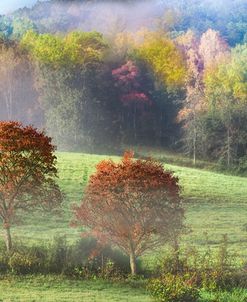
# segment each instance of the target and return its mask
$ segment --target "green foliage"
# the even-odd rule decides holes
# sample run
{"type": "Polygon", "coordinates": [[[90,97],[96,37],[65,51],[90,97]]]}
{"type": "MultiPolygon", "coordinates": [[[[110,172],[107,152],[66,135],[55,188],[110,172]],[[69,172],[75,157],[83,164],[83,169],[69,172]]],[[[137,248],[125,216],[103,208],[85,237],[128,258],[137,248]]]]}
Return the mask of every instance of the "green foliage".
{"type": "Polygon", "coordinates": [[[100,72],[107,45],[102,35],[96,32],[71,32],[64,37],[50,34],[45,34],[39,35],[30,30],[22,38],[21,45],[32,57],[33,64],[37,66],[35,69],[36,87],[40,95],[40,101],[44,110],[47,130],[54,138],[55,143],[62,149],[77,149],[90,144],[90,140],[99,129],[99,113],[95,112],[100,102],[95,94],[95,87],[94,82],[100,72]]]}
{"type": "Polygon", "coordinates": [[[35,246],[31,247],[20,244],[16,246],[11,253],[7,253],[4,248],[1,248],[0,265],[0,274],[4,274],[11,273],[16,275],[37,274],[63,274],[72,277],[87,279],[99,278],[113,280],[120,280],[128,274],[128,269],[129,259],[118,250],[109,247],[100,248],[97,244],[96,240],[92,238],[85,238],[81,239],[72,245],[68,243],[65,237],[55,237],[53,241],[49,244],[41,246],[35,246]]]}
{"type": "Polygon", "coordinates": [[[53,243],[52,245],[48,247],[48,252],[46,266],[46,270],[47,272],[51,272],[59,274],[64,273],[67,268],[68,270],[68,265],[69,261],[68,259],[69,255],[68,250],[69,250],[67,244],[66,237],[59,237],[55,238],[53,243]]]}
{"type": "Polygon", "coordinates": [[[238,162],[238,166],[235,167],[236,171],[238,174],[246,176],[247,174],[247,156],[244,156],[240,158],[238,162]]]}
{"type": "Polygon", "coordinates": [[[246,290],[239,288],[234,288],[233,290],[229,291],[222,291],[212,292],[202,291],[201,294],[202,297],[201,301],[210,302],[245,302],[247,298],[247,294],[246,290]]]}
{"type": "Polygon", "coordinates": [[[35,246],[30,248],[22,245],[18,245],[20,246],[16,247],[9,253],[6,252],[5,249],[1,248],[0,267],[0,273],[3,274],[11,273],[17,275],[22,275],[38,273],[44,273],[46,272],[45,268],[47,259],[46,260],[47,254],[47,250],[43,247],[39,247],[35,246]]]}
{"type": "Polygon", "coordinates": [[[43,64],[56,67],[65,66],[68,64],[69,60],[68,54],[64,50],[64,45],[63,41],[61,37],[48,34],[38,35],[32,31],[28,31],[23,37],[21,41],[22,47],[28,49],[33,55],[37,60],[43,64]]]}
{"type": "Polygon", "coordinates": [[[246,82],[247,76],[247,44],[242,44],[244,45],[239,45],[232,50],[232,58],[229,72],[231,73],[232,77],[231,79],[233,88],[232,88],[234,96],[237,98],[246,105],[247,85],[247,80],[246,82]]]}
{"type": "Polygon", "coordinates": [[[241,287],[245,288],[247,284],[244,272],[241,267],[237,267],[237,260],[230,250],[228,240],[226,235],[224,235],[220,244],[217,249],[213,250],[209,243],[210,238],[206,236],[206,246],[204,250],[200,250],[193,247],[188,248],[184,250],[182,249],[178,251],[178,258],[173,252],[170,254],[168,253],[162,258],[158,272],[162,276],[169,274],[177,275],[178,274],[187,278],[191,282],[189,283],[203,291],[209,291],[214,292],[226,290],[230,290],[236,287],[241,287]]]}
{"type": "Polygon", "coordinates": [[[40,271],[39,270],[40,260],[35,254],[33,254],[31,250],[30,252],[26,250],[24,251],[19,251],[13,252],[13,254],[9,257],[8,262],[9,269],[12,273],[19,274],[28,274],[40,271]]]}
{"type": "MultiPolygon", "coordinates": [[[[187,31],[190,27],[200,34],[204,32],[210,27],[221,32],[230,45],[242,44],[245,38],[247,24],[246,21],[246,6],[244,1],[232,1],[226,0],[217,2],[188,0],[188,1],[179,0],[175,2],[171,0],[161,2],[152,2],[150,6],[145,3],[150,10],[149,14],[145,15],[145,19],[157,19],[157,14],[160,21],[155,20],[159,28],[169,30],[171,34],[175,35],[187,31]]],[[[74,28],[80,28],[85,25],[90,30],[94,28],[105,30],[107,29],[111,34],[115,29],[111,27],[122,25],[121,14],[122,10],[114,10],[114,16],[112,16],[111,5],[106,4],[102,10],[102,3],[91,5],[90,1],[82,2],[84,1],[39,1],[30,9],[21,9],[11,15],[12,18],[17,16],[21,18],[26,17],[31,18],[39,30],[52,33],[57,32],[67,32],[74,28]],[[101,8],[101,13],[98,17],[99,20],[94,20],[94,8],[98,6],[99,11],[101,8]]],[[[133,28],[133,16],[137,11],[135,6],[138,1],[128,1],[114,0],[120,4],[133,5],[133,10],[126,6],[127,13],[125,14],[126,22],[125,26],[128,31],[133,28]]],[[[138,18],[138,25],[141,27],[145,25],[145,20],[138,18]]]]}
{"type": "Polygon", "coordinates": [[[0,39],[6,40],[9,39],[13,31],[13,27],[9,18],[4,16],[0,16],[0,39]]]}
{"type": "Polygon", "coordinates": [[[233,49],[230,58],[226,58],[221,62],[207,71],[205,79],[206,87],[206,92],[213,106],[220,108],[227,105],[227,102],[231,107],[243,104],[246,102],[247,86],[246,82],[247,66],[247,44],[243,45],[240,45],[233,49]]]}
{"type": "Polygon", "coordinates": [[[175,88],[183,84],[186,76],[186,71],[185,64],[183,60],[182,55],[175,45],[173,41],[166,37],[150,34],[144,39],[144,42],[137,50],[138,55],[145,61],[146,61],[153,71],[159,81],[160,81],[167,87],[175,88]]]}
{"type": "Polygon", "coordinates": [[[134,143],[164,145],[181,147],[194,157],[196,163],[196,157],[218,161],[229,170],[238,165],[246,150],[246,93],[246,45],[237,46],[230,54],[227,44],[215,30],[207,30],[200,41],[192,31],[179,37],[184,43],[177,44],[179,39],[173,40],[163,32],[152,32],[147,30],[138,32],[135,37],[129,33],[126,33],[127,40],[131,41],[127,52],[117,58],[111,55],[119,42],[106,42],[105,36],[97,32],[71,32],[63,35],[41,34],[29,31],[22,37],[21,46],[31,55],[35,71],[36,89],[39,95],[39,101],[44,111],[44,121],[49,134],[53,136],[58,147],[63,150],[85,150],[91,152],[94,145],[106,148],[111,145],[134,143]],[[140,109],[136,110],[122,101],[123,96],[110,71],[114,71],[116,65],[121,66],[123,60],[128,61],[130,57],[134,60],[138,70],[138,84],[125,86],[125,95],[136,95],[143,90],[151,103],[148,109],[140,102],[140,109]],[[186,106],[181,109],[181,101],[184,97],[184,87],[186,83],[186,106]],[[178,131],[183,125],[183,133],[178,131]],[[183,121],[180,125],[176,121],[183,121]]]}
{"type": "Polygon", "coordinates": [[[30,29],[22,38],[21,44],[23,48],[29,50],[34,57],[39,63],[47,65],[51,67],[59,68],[66,67],[74,67],[83,66],[88,68],[88,65],[92,65],[101,62],[103,58],[103,54],[107,47],[107,45],[100,33],[94,32],[71,32],[64,37],[50,34],[37,34],[30,29]]]}
{"type": "Polygon", "coordinates": [[[37,28],[34,22],[33,22],[28,18],[23,17],[19,18],[14,18],[12,22],[13,31],[12,32],[11,38],[13,39],[17,39],[17,40],[21,39],[23,35],[27,33],[28,31],[32,31],[36,32],[37,30],[37,28]]]}
{"type": "Polygon", "coordinates": [[[3,274],[7,273],[9,269],[8,260],[8,256],[4,248],[3,250],[1,247],[0,262],[0,270],[1,274],[3,274]]]}
{"type": "Polygon", "coordinates": [[[247,88],[246,84],[247,70],[247,56],[246,45],[238,46],[225,58],[217,65],[208,69],[205,75],[205,88],[206,98],[209,107],[207,115],[213,117],[215,121],[219,121],[223,130],[222,140],[219,140],[219,131],[220,127],[217,127],[210,133],[214,135],[214,139],[212,148],[214,153],[217,153],[222,162],[228,166],[238,165],[238,160],[246,154],[246,123],[247,119],[246,102],[247,88]]]}
{"type": "Polygon", "coordinates": [[[65,46],[64,51],[68,53],[71,61],[75,66],[80,65],[84,66],[89,65],[94,65],[101,62],[103,58],[104,53],[107,48],[107,44],[103,37],[103,35],[97,32],[81,32],[72,32],[67,35],[64,40],[65,46]]]}
{"type": "Polygon", "coordinates": [[[182,277],[178,275],[167,274],[160,278],[151,280],[148,286],[149,291],[156,301],[165,302],[197,302],[199,298],[199,291],[196,286],[191,283],[191,280],[186,278],[186,276],[182,277]]]}

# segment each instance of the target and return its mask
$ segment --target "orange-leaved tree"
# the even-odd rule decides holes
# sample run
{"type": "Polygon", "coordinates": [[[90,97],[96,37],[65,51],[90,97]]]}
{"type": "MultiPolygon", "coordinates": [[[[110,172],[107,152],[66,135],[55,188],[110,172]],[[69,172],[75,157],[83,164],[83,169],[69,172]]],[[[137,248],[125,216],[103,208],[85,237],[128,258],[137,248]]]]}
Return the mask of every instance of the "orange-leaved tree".
{"type": "Polygon", "coordinates": [[[62,200],[62,194],[55,180],[57,174],[56,163],[56,158],[54,154],[55,148],[51,143],[51,139],[42,132],[30,126],[23,126],[21,123],[13,121],[1,121],[0,124],[0,217],[3,223],[3,227],[6,233],[6,245],[8,252],[12,247],[12,243],[10,229],[11,225],[19,211],[29,211],[40,207],[50,209],[58,206],[62,200]]]}
{"type": "Polygon", "coordinates": [[[89,233],[94,236],[102,243],[109,243],[118,247],[126,253],[130,258],[130,266],[132,275],[136,275],[136,259],[148,250],[161,246],[177,237],[183,227],[183,221],[184,213],[178,180],[172,173],[164,170],[162,164],[152,159],[142,159],[134,160],[132,152],[126,152],[121,162],[116,163],[111,160],[107,160],[103,161],[98,164],[96,173],[91,176],[88,184],[85,190],[83,200],[80,206],[74,206],[74,211],[75,217],[73,223],[77,226],[83,226],[87,228],[89,233]]]}

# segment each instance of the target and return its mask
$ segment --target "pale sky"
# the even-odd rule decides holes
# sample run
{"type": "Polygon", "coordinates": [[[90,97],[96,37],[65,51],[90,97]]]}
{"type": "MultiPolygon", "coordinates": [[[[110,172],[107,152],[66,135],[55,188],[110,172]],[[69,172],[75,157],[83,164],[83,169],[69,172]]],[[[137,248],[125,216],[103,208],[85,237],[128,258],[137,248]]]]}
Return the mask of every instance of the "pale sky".
{"type": "Polygon", "coordinates": [[[0,14],[4,14],[12,11],[19,8],[26,6],[31,6],[38,0],[0,0],[0,14]]]}

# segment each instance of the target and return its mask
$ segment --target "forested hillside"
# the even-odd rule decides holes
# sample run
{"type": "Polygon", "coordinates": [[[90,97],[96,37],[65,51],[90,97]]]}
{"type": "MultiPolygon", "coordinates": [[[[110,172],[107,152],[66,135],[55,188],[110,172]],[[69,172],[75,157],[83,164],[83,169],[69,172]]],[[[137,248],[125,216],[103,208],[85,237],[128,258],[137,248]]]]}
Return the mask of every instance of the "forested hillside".
{"type": "Polygon", "coordinates": [[[31,8],[24,8],[0,17],[0,34],[1,38],[0,57],[0,100],[1,106],[0,119],[9,120],[20,120],[46,129],[61,150],[106,151],[116,152],[130,145],[160,146],[169,149],[182,151],[191,156],[195,164],[198,159],[214,160],[227,167],[235,167],[240,172],[247,170],[247,19],[247,3],[243,1],[183,1],[69,1],[55,0],[38,2],[31,8]]]}

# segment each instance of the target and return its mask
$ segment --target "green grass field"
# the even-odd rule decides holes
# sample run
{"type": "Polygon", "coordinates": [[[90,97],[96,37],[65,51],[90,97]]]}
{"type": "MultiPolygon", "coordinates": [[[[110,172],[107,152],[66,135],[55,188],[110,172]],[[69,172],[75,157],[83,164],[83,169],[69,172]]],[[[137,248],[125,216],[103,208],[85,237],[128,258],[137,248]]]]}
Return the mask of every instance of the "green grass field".
{"type": "MultiPolygon", "coordinates": [[[[61,276],[43,276],[13,277],[10,276],[0,279],[0,302],[84,302],[153,302],[145,288],[134,288],[126,284],[116,283],[111,283],[99,280],[91,281],[85,281],[66,279],[61,276]]],[[[245,302],[247,298],[247,291],[236,289],[231,292],[221,292],[217,293],[201,292],[200,302],[245,302]]]]}
{"type": "Polygon", "coordinates": [[[0,301],[5,302],[65,302],[69,301],[86,302],[140,302],[151,302],[151,300],[145,290],[146,289],[134,289],[127,285],[124,285],[106,282],[98,280],[92,281],[69,280],[58,276],[39,276],[33,277],[27,276],[29,277],[10,277],[0,280],[0,301]]]}
{"type": "MultiPolygon", "coordinates": [[[[241,258],[247,258],[247,233],[246,229],[247,219],[247,178],[225,175],[203,170],[165,164],[166,168],[173,171],[179,177],[183,196],[188,202],[186,206],[186,223],[192,231],[183,238],[182,245],[195,245],[203,248],[205,241],[204,233],[207,232],[210,243],[213,248],[219,244],[222,234],[228,233],[231,248],[238,253],[241,258]]],[[[58,153],[59,183],[66,196],[63,206],[63,214],[55,216],[41,212],[25,214],[12,229],[14,242],[21,242],[28,245],[45,244],[51,242],[55,236],[66,236],[71,244],[80,238],[80,231],[69,226],[71,219],[71,204],[80,202],[83,194],[83,189],[89,176],[95,169],[97,163],[109,156],[92,155],[73,153],[58,153]]],[[[98,281],[85,281],[67,280],[61,277],[41,277],[35,277],[4,279],[0,281],[0,301],[21,301],[25,302],[38,301],[82,301],[91,302],[106,301],[110,302],[115,301],[151,301],[145,290],[135,289],[125,285],[110,284],[98,281]]],[[[237,302],[246,301],[247,292],[234,291],[233,293],[221,293],[217,301],[237,302]]],[[[216,297],[203,292],[201,302],[215,301],[216,297]]],[[[144,261],[146,265],[152,264],[155,259],[154,254],[145,256],[144,261]]],[[[119,157],[111,157],[115,160],[119,160],[119,157]]]]}
{"type": "MultiPolygon", "coordinates": [[[[182,189],[182,194],[185,199],[189,201],[186,207],[186,223],[192,231],[184,237],[183,243],[201,246],[206,243],[204,233],[207,232],[211,245],[216,246],[220,242],[222,234],[228,233],[230,244],[232,249],[240,253],[241,256],[247,257],[247,233],[246,229],[247,219],[247,178],[220,174],[208,171],[172,165],[165,165],[166,168],[173,171],[178,175],[182,189]]],[[[68,242],[73,242],[79,238],[79,230],[71,228],[69,225],[71,220],[71,204],[80,202],[88,176],[95,170],[95,166],[100,160],[108,158],[108,156],[80,154],[78,153],[58,153],[59,182],[63,191],[67,194],[63,206],[64,211],[60,216],[55,216],[44,213],[31,213],[25,215],[12,230],[14,239],[30,245],[45,243],[57,236],[67,236],[68,242]]],[[[119,157],[111,157],[115,160],[119,160],[119,157]]]]}

